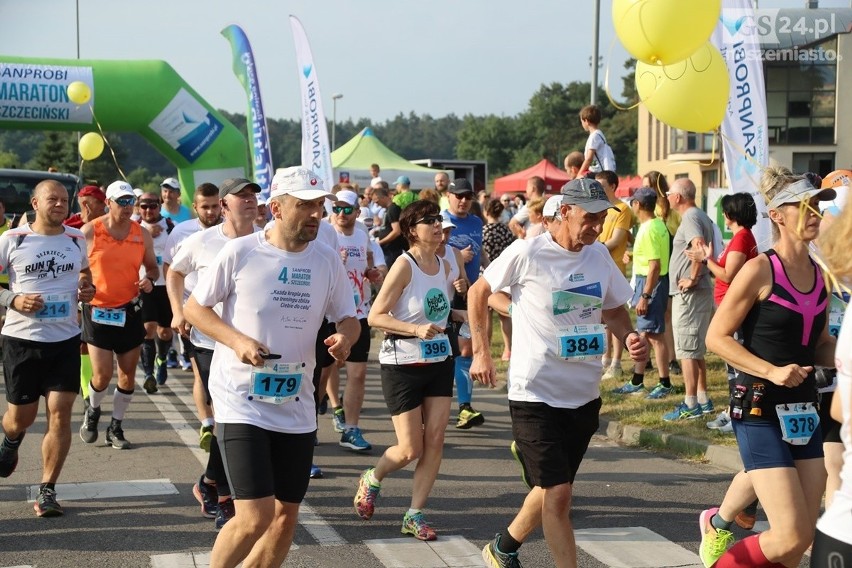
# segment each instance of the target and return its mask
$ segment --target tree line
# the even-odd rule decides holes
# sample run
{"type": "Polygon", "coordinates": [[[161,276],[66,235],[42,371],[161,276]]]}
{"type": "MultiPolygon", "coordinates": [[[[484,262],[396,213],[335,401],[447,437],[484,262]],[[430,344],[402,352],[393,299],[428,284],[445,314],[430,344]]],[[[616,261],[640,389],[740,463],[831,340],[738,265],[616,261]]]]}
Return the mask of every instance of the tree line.
{"type": "MultiPolygon", "coordinates": [[[[587,136],[580,125],[578,113],[590,100],[591,85],[587,82],[572,82],[567,84],[553,83],[541,86],[531,97],[526,110],[514,116],[476,116],[469,114],[460,118],[453,114],[439,118],[414,113],[400,114],[382,123],[375,123],[365,118],[336,124],[336,139],[341,145],[365,127],[370,127],[384,144],[407,159],[429,158],[487,160],[490,177],[498,177],[531,166],[544,157],[559,165],[567,153],[583,149],[587,136]]],[[[175,168],[138,134],[106,132],[108,146],[97,160],[82,163],[82,177],[89,182],[106,183],[121,177],[115,162],[120,166],[128,181],[137,188],[155,189],[163,178],[174,175],[175,168]]],[[[80,166],[76,132],[4,130],[0,132],[0,169],[10,167],[43,170],[53,167],[65,172],[77,173],[80,166]]],[[[628,70],[617,107],[600,88],[598,97],[603,119],[600,126],[615,154],[621,175],[636,173],[637,109],[621,110],[637,101],[633,78],[634,60],[628,60],[624,66],[628,70]]],[[[267,119],[274,167],[298,164],[300,160],[301,121],[289,119],[267,119]]],[[[246,132],[245,114],[219,111],[242,132],[246,132]]]]}

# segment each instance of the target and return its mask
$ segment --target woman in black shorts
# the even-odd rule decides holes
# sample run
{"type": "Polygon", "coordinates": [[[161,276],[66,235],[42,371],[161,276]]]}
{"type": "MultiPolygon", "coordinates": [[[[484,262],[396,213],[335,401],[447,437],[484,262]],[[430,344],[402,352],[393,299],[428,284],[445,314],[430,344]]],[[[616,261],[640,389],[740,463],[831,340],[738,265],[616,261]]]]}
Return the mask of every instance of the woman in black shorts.
{"type": "Polygon", "coordinates": [[[380,352],[382,387],[397,438],[397,444],[387,449],[374,468],[367,469],[361,476],[354,502],[356,513],[365,521],[372,517],[383,478],[416,460],[410,508],[403,518],[402,532],[421,540],[436,540],[435,531],[426,523],[422,511],[437,476],[442,458],[444,435],[449,417],[454,378],[450,344],[445,331],[450,310],[447,288],[449,265],[435,254],[442,240],[442,219],[437,204],[421,200],[406,206],[400,218],[400,227],[411,248],[394,262],[368,316],[369,325],[386,333],[380,352]]]}

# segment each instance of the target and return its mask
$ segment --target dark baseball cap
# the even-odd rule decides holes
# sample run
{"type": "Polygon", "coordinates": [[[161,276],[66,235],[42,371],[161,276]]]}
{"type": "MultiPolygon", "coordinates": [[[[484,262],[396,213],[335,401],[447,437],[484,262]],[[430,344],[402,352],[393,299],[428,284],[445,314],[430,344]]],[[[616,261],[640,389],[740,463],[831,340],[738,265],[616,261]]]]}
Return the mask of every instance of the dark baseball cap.
{"type": "Polygon", "coordinates": [[[473,189],[471,183],[467,179],[463,178],[457,178],[450,183],[448,191],[451,193],[457,194],[472,193],[473,189]]]}
{"type": "Polygon", "coordinates": [[[639,187],[630,198],[630,202],[636,201],[646,207],[651,206],[655,206],[657,201],[658,195],[654,189],[649,187],[639,187]]]}
{"type": "Polygon", "coordinates": [[[260,193],[261,189],[259,185],[245,178],[229,178],[222,182],[219,187],[219,197],[223,198],[229,194],[234,194],[238,193],[247,187],[256,193],[260,193]]]}
{"type": "Polygon", "coordinates": [[[586,178],[576,178],[567,183],[561,188],[562,204],[576,205],[580,207],[588,213],[599,213],[615,206],[608,198],[603,187],[598,181],[586,178]]]}

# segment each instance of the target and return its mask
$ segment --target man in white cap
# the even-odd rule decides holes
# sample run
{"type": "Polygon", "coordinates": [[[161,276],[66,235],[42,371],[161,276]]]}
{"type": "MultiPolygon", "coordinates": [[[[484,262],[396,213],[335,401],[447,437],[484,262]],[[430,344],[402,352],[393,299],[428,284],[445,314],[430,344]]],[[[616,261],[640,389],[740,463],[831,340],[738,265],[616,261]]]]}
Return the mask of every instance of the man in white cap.
{"type": "Polygon", "coordinates": [[[92,366],[92,376],[83,424],[80,429],[80,438],[89,445],[97,440],[101,406],[113,374],[113,358],[118,361],[118,381],[114,393],[112,419],[105,436],[106,444],[118,449],[127,449],[131,446],[124,436],[122,422],[135,388],[135,372],[145,334],[141,303],[140,292],[150,293],[160,273],[150,233],[131,219],[136,198],[131,185],[123,181],[116,181],[108,186],[106,196],[110,207],[107,215],[96,219],[81,228],[86,241],[92,278],[97,291],[91,302],[82,304],[82,340],[87,343],[92,366]],[[144,265],[144,270],[140,278],[140,269],[144,265]]]}
{"type": "Polygon", "coordinates": [[[370,328],[367,323],[371,302],[371,284],[380,280],[382,274],[376,266],[367,233],[355,225],[359,213],[357,193],[344,188],[336,194],[332,212],[331,222],[338,235],[339,246],[346,259],[345,267],[356,305],[356,315],[361,327],[361,334],[346,361],[346,384],[342,404],[339,394],[340,377],[336,367],[332,369],[327,388],[330,403],[333,409],[333,418],[335,430],[341,433],[340,446],[357,451],[369,451],[372,447],[363,437],[358,423],[363,403],[367,363],[370,347],[370,328]]]}
{"type": "Polygon", "coordinates": [[[217,342],[211,365],[209,384],[216,412],[217,434],[235,501],[236,519],[221,530],[212,549],[211,566],[233,567],[245,560],[245,565],[276,566],[283,564],[293,540],[300,505],[308,486],[316,429],[315,387],[311,379],[315,364],[315,340],[325,314],[335,323],[338,331],[324,340],[329,353],[338,361],[345,361],[361,333],[352,294],[339,253],[315,241],[326,199],[335,197],[324,189],[322,180],[306,167],[279,168],[272,181],[269,205],[275,224],[266,231],[228,241],[199,281],[185,307],[186,320],[217,342]],[[212,309],[221,302],[221,317],[212,309]]]}
{"type": "MultiPolygon", "coordinates": [[[[219,252],[228,241],[263,230],[255,225],[257,213],[256,199],[261,187],[246,178],[230,178],[220,184],[218,194],[225,219],[223,223],[191,235],[182,243],[169,266],[167,281],[173,311],[178,317],[178,328],[182,322],[185,331],[184,302],[198,281],[207,271],[219,252]]],[[[193,493],[200,504],[202,516],[215,519],[215,527],[220,530],[234,515],[234,506],[219,446],[214,433],[209,443],[210,453],[205,472],[193,488],[193,493]]],[[[188,335],[204,401],[210,405],[209,377],[215,342],[194,327],[188,330],[188,335]]],[[[222,305],[216,305],[214,309],[221,314],[222,305]]],[[[207,409],[199,404],[199,413],[207,409]]]]}
{"type": "Polygon", "coordinates": [[[176,178],[168,177],[160,184],[162,201],[163,201],[162,213],[163,217],[170,218],[175,224],[188,220],[192,218],[192,212],[187,206],[181,203],[181,189],[180,184],[176,178]]]}
{"type": "Polygon", "coordinates": [[[607,210],[613,206],[598,181],[577,178],[563,186],[559,228],[555,235],[548,232],[532,240],[516,240],[491,264],[467,294],[474,355],[470,371],[472,378],[495,387],[496,374],[486,330],[487,303],[492,291],[510,287],[514,333],[525,340],[512,345],[508,395],[512,418],[513,450],[523,456],[526,482],[532,487],[514,521],[483,548],[483,559],[491,567],[519,566],[518,549],[531,532],[543,524],[545,537],[556,566],[576,566],[576,550],[570,513],[574,479],[588,444],[599,425],[601,356],[604,350],[604,322],[619,337],[634,360],[645,360],[648,343],[633,328],[625,304],[632,291],[602,243],[597,242],[607,210]]]}

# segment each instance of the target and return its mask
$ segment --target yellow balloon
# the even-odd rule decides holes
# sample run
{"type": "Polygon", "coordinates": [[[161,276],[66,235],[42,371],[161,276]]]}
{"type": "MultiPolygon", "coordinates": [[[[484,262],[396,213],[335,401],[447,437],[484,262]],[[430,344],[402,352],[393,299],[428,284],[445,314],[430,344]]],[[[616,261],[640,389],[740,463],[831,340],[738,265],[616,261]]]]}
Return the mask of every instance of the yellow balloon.
{"type": "Polygon", "coordinates": [[[91,91],[88,85],[81,81],[74,81],[68,85],[67,92],[69,99],[73,102],[79,105],[87,103],[91,97],[91,91]]]}
{"type": "Polygon", "coordinates": [[[729,94],[729,77],[724,59],[716,47],[708,42],[685,60],[668,66],[650,65],[641,62],[637,63],[635,75],[636,88],[640,98],[650,112],[659,120],[675,128],[695,132],[706,132],[714,130],[720,125],[726,111],[729,94]]]}
{"type": "Polygon", "coordinates": [[[617,35],[628,52],[639,61],[651,64],[667,65],[683,60],[707,41],[718,22],[721,10],[721,0],[613,0],[612,15],[614,25],[617,35]]]}
{"type": "Polygon", "coordinates": [[[100,134],[95,132],[89,132],[81,137],[79,143],[79,153],[84,160],[93,160],[100,156],[104,149],[104,140],[100,134]]]}

